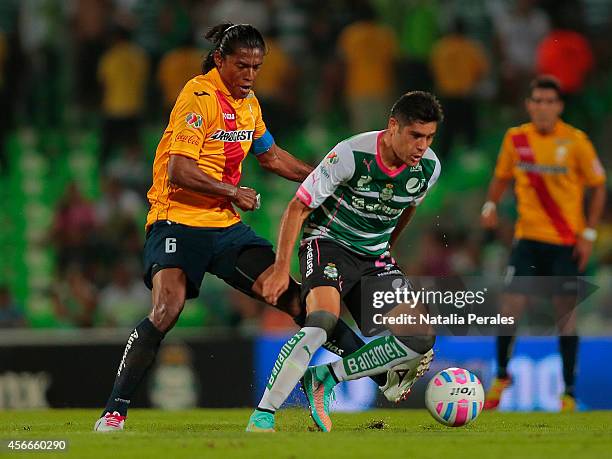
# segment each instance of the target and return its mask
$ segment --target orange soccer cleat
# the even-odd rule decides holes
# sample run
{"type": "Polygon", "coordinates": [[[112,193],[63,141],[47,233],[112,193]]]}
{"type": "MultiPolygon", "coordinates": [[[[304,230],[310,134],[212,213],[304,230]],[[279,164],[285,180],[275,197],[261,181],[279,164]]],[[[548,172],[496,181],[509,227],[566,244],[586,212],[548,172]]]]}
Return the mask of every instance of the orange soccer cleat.
{"type": "Polygon", "coordinates": [[[577,407],[577,403],[575,398],[571,395],[567,394],[563,394],[561,398],[561,412],[572,412],[576,411],[577,407]]]}
{"type": "Polygon", "coordinates": [[[513,383],[509,376],[504,378],[496,378],[490,388],[486,395],[485,399],[484,410],[491,410],[496,409],[499,405],[502,393],[508,387],[513,383]]]}

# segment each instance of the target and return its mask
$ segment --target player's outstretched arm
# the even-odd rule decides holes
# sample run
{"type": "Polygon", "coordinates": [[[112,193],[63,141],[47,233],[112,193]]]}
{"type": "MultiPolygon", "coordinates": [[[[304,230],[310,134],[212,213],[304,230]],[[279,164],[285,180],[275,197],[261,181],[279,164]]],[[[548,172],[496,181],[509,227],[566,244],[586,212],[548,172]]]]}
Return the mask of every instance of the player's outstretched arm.
{"type": "Polygon", "coordinates": [[[496,207],[506,189],[507,189],[511,181],[512,180],[498,177],[494,177],[491,182],[487,194],[487,199],[481,211],[481,225],[487,229],[492,229],[496,228],[498,221],[496,207]]]}
{"type": "Polygon", "coordinates": [[[279,232],[276,256],[273,273],[263,282],[262,289],[262,295],[269,304],[275,305],[279,297],[288,288],[291,259],[296,240],[304,222],[313,209],[306,206],[298,198],[294,197],[288,205],[281,220],[279,232]]]}
{"type": "Polygon", "coordinates": [[[170,156],[168,168],[168,173],[169,181],[176,186],[210,196],[224,197],[229,199],[241,209],[246,211],[255,209],[257,202],[257,193],[254,189],[246,187],[237,187],[231,184],[222,182],[208,175],[198,168],[196,161],[187,157],[175,154],[170,156]]]}
{"type": "Polygon", "coordinates": [[[313,167],[302,161],[296,158],[286,151],[274,143],[267,152],[257,155],[257,159],[262,167],[272,172],[289,180],[297,182],[303,182],[313,169],[313,167]]]}

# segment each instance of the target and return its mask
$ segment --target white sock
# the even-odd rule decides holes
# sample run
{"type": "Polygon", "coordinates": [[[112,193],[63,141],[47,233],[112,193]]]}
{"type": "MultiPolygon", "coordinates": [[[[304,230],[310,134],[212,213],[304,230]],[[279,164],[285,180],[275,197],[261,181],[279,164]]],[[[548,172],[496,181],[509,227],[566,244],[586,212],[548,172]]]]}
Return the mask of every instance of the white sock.
{"type": "Polygon", "coordinates": [[[400,363],[422,356],[423,354],[418,353],[409,348],[394,336],[385,336],[374,339],[353,353],[341,359],[334,361],[331,365],[336,376],[339,381],[343,381],[352,380],[383,373],[387,371],[400,363]]]}
{"type": "Polygon", "coordinates": [[[304,375],[312,356],[316,351],[327,339],[327,334],[322,328],[316,327],[302,327],[288,342],[284,344],[275,363],[268,381],[266,385],[266,389],[260,402],[258,408],[275,411],[282,405],[302,376],[304,375]]]}

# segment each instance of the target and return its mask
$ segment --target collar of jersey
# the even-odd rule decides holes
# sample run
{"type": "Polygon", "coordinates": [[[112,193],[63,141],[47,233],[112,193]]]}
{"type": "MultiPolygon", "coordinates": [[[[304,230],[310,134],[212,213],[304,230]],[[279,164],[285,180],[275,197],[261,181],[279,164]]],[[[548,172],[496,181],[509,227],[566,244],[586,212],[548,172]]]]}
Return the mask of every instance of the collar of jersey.
{"type": "Polygon", "coordinates": [[[219,90],[225,95],[233,98],[231,95],[230,91],[229,91],[221,78],[217,68],[215,66],[207,75],[210,79],[215,87],[219,90]]]}
{"type": "Polygon", "coordinates": [[[562,130],[564,126],[564,122],[563,121],[559,119],[555,124],[552,130],[549,134],[544,135],[540,133],[539,132],[536,128],[534,123],[532,122],[529,123],[529,127],[531,131],[532,132],[537,135],[541,137],[544,137],[558,135],[562,130]]]}

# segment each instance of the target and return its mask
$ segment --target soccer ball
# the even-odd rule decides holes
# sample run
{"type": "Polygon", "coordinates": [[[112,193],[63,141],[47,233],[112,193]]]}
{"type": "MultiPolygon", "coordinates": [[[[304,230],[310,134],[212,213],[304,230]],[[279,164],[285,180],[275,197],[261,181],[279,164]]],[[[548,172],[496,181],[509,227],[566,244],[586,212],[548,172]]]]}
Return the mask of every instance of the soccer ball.
{"type": "Polygon", "coordinates": [[[448,368],[435,374],[428,384],[425,396],[426,406],[432,416],[438,421],[446,426],[457,427],[466,425],[475,419],[482,411],[484,400],[484,391],[480,380],[468,370],[460,368],[448,368]]]}

